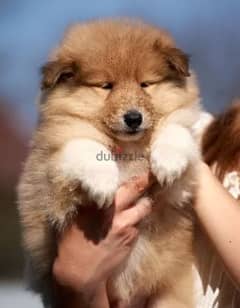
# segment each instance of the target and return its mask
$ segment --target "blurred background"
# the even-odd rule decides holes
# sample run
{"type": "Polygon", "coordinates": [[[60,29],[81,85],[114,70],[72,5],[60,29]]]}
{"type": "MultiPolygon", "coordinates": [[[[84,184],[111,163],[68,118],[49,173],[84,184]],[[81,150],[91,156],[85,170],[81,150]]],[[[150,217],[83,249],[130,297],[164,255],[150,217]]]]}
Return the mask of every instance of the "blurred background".
{"type": "Polygon", "coordinates": [[[28,142],[37,119],[35,103],[39,87],[39,69],[46,60],[48,52],[57,44],[65,28],[73,22],[105,17],[122,16],[138,17],[166,28],[174,35],[179,46],[191,55],[192,66],[197,73],[200,84],[203,104],[208,111],[215,112],[220,112],[232,99],[240,94],[240,36],[239,32],[240,22],[239,16],[240,10],[240,1],[236,0],[221,1],[215,0],[159,0],[105,0],[97,1],[89,0],[85,1],[77,0],[43,0],[39,1],[27,0],[0,0],[0,7],[0,308],[16,307],[35,308],[41,307],[38,297],[26,291],[22,278],[23,268],[23,256],[20,247],[20,232],[16,208],[15,195],[15,188],[22,163],[27,152],[28,142]]]}

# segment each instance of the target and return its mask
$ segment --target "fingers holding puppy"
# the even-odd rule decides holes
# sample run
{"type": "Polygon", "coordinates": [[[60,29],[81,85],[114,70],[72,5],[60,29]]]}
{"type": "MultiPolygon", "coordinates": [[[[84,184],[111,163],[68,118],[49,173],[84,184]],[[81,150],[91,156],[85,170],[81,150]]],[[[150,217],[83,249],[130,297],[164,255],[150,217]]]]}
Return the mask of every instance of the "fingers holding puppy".
{"type": "Polygon", "coordinates": [[[150,187],[152,183],[152,179],[150,173],[145,173],[145,174],[131,178],[128,182],[124,183],[117,191],[115,197],[115,210],[118,212],[123,210],[131,206],[137,199],[141,197],[146,190],[150,187]]]}
{"type": "Polygon", "coordinates": [[[147,216],[150,214],[152,207],[152,203],[151,199],[144,197],[138,200],[135,205],[131,207],[128,209],[124,210],[117,215],[116,215],[114,220],[113,223],[116,229],[121,231],[122,230],[129,227],[134,227],[139,223],[147,216]]]}
{"type": "Polygon", "coordinates": [[[121,186],[118,190],[115,197],[115,213],[112,225],[112,229],[126,244],[130,244],[137,236],[139,231],[138,232],[137,224],[150,214],[152,207],[152,200],[146,197],[141,197],[146,189],[151,185],[151,180],[150,175],[147,173],[141,176],[132,178],[131,180],[121,186]]]}

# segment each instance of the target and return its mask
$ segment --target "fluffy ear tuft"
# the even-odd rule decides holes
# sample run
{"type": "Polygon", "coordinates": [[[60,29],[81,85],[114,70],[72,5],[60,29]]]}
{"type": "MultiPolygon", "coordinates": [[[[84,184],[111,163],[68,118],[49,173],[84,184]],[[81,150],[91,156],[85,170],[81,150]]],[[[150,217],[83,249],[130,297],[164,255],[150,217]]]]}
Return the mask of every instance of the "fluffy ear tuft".
{"type": "Polygon", "coordinates": [[[75,75],[76,71],[76,65],[73,63],[64,63],[60,61],[53,61],[46,63],[41,69],[42,76],[41,89],[44,90],[50,89],[54,88],[57,84],[65,82],[73,79],[75,75]]]}
{"type": "Polygon", "coordinates": [[[178,72],[181,76],[185,77],[189,77],[190,76],[189,69],[189,56],[179,49],[177,48],[169,47],[164,50],[165,57],[170,67],[171,68],[178,72]]]}
{"type": "Polygon", "coordinates": [[[170,69],[174,71],[181,77],[186,77],[190,76],[189,69],[189,56],[179,49],[174,47],[173,43],[169,44],[165,44],[161,41],[160,40],[156,40],[154,44],[154,49],[158,52],[162,54],[170,69]]]}

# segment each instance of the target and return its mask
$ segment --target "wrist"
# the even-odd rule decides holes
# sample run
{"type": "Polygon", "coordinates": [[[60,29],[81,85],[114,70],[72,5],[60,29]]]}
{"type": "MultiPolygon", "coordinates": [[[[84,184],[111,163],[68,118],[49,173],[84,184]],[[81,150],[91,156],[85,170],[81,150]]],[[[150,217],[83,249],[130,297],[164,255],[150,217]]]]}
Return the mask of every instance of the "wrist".
{"type": "Polygon", "coordinates": [[[81,298],[88,302],[92,301],[92,299],[96,298],[97,295],[105,288],[106,288],[106,283],[105,281],[89,280],[84,279],[84,282],[82,279],[81,283],[79,280],[74,283],[74,282],[70,285],[70,289],[73,294],[74,292],[75,297],[77,298],[81,298]]]}
{"type": "Polygon", "coordinates": [[[102,282],[97,285],[98,286],[94,285],[86,286],[80,292],[76,292],[73,297],[73,303],[72,308],[78,307],[95,308],[105,308],[109,307],[108,303],[106,287],[106,282],[102,282]]]}
{"type": "Polygon", "coordinates": [[[98,289],[99,285],[105,284],[103,280],[97,279],[97,275],[93,273],[90,271],[79,271],[75,268],[67,267],[65,263],[58,259],[59,260],[56,260],[53,266],[53,269],[52,273],[55,281],[57,285],[64,288],[76,293],[94,293],[96,289],[98,289]]]}
{"type": "Polygon", "coordinates": [[[98,284],[96,283],[90,283],[83,285],[79,288],[76,290],[75,288],[75,295],[78,297],[83,297],[89,301],[87,302],[89,302],[96,298],[102,291],[106,289],[106,283],[104,282],[99,282],[98,284]]]}

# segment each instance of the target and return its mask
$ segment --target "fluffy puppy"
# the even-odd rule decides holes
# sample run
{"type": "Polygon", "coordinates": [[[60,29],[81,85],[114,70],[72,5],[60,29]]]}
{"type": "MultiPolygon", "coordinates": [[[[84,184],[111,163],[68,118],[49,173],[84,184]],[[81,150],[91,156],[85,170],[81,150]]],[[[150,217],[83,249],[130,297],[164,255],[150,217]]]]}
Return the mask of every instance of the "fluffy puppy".
{"type": "Polygon", "coordinates": [[[167,308],[193,307],[193,299],[191,269],[192,255],[192,221],[190,206],[194,196],[196,166],[199,159],[199,151],[192,134],[192,127],[199,115],[198,88],[193,74],[189,71],[188,58],[175,44],[171,37],[161,29],[137,21],[121,20],[108,20],[75,25],[69,29],[60,45],[43,68],[42,95],[39,107],[39,122],[32,142],[31,151],[26,163],[19,187],[19,208],[23,231],[23,241],[28,260],[33,289],[42,293],[47,304],[50,296],[51,267],[56,251],[56,236],[73,218],[79,207],[89,205],[94,201],[100,209],[105,209],[112,204],[115,192],[119,185],[133,176],[139,175],[150,170],[158,181],[149,194],[153,201],[153,212],[140,226],[140,235],[128,260],[109,282],[109,295],[112,300],[121,300],[126,303],[126,307],[133,307],[135,297],[151,298],[153,307],[157,301],[167,308]]]}

